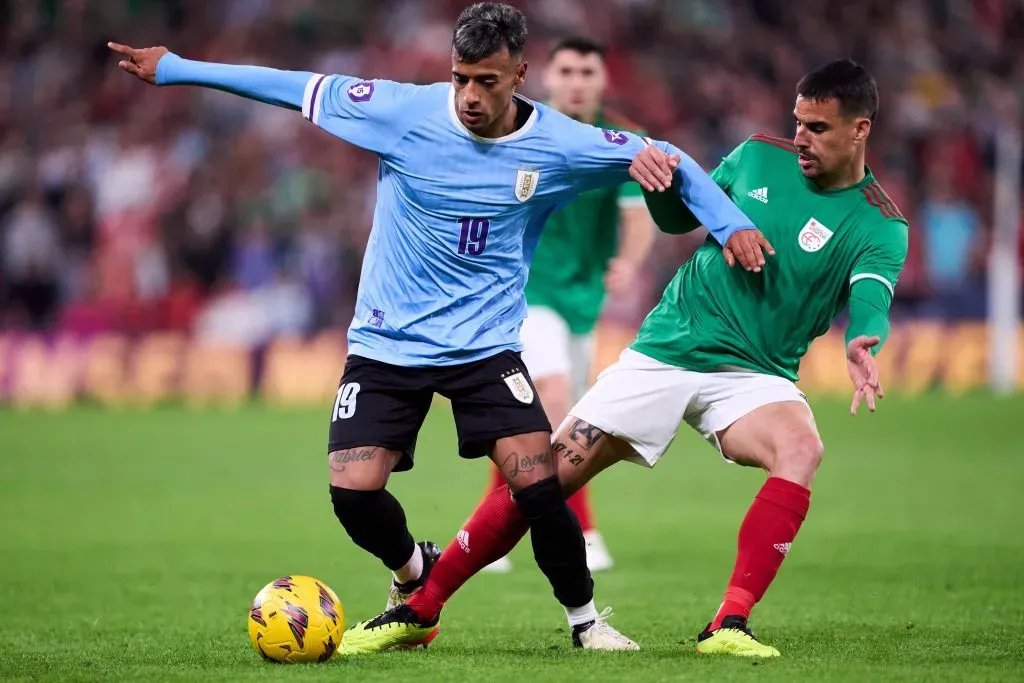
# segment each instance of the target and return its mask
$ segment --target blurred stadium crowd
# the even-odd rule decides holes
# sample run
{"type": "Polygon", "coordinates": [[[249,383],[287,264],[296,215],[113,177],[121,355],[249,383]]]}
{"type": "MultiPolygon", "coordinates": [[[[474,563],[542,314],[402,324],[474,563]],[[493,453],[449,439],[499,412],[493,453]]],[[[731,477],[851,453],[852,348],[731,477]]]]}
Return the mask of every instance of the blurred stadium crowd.
{"type": "MultiPolygon", "coordinates": [[[[110,39],[136,46],[164,44],[185,57],[424,82],[448,79],[451,25],[466,0],[27,0],[0,2],[0,327],[99,331],[191,330],[202,336],[258,344],[276,333],[347,325],[372,216],[376,171],[374,158],[311,127],[297,114],[198,89],[150,89],[118,71],[104,44],[110,39]]],[[[912,252],[897,295],[899,310],[912,316],[978,317],[984,308],[984,258],[991,221],[994,132],[1000,120],[1019,121],[1024,100],[1024,3],[1020,0],[860,0],[846,4],[814,0],[515,0],[530,18],[532,75],[525,94],[541,99],[539,71],[551,41],[568,33],[584,33],[607,43],[612,105],[711,167],[736,144],[755,131],[789,135],[794,84],[807,68],[834,57],[851,56],[871,67],[879,81],[883,108],[872,136],[869,164],[912,224],[912,252]]],[[[612,302],[608,313],[633,322],[644,314],[664,283],[702,237],[661,237],[643,286],[630,300],[612,302]]]]}

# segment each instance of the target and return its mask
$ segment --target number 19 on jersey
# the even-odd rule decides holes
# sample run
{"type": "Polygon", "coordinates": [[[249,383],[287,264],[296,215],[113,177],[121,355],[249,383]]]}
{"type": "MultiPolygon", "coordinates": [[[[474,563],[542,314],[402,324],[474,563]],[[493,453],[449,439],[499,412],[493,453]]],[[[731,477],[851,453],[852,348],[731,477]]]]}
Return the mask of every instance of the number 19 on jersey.
{"type": "Polygon", "coordinates": [[[489,218],[463,218],[458,221],[460,225],[460,237],[458,247],[458,254],[463,255],[477,256],[483,253],[486,247],[489,228],[489,218]]]}

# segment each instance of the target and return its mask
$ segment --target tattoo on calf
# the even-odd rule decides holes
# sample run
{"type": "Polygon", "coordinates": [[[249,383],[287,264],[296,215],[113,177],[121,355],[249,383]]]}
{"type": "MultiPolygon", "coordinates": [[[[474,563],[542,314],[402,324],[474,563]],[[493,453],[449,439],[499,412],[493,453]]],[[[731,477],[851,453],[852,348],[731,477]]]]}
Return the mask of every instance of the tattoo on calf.
{"type": "Polygon", "coordinates": [[[513,451],[503,462],[501,468],[506,474],[508,478],[513,479],[521,473],[528,473],[540,466],[547,465],[550,461],[550,452],[546,450],[540,453],[530,456],[521,456],[513,451]]]}
{"type": "Polygon", "coordinates": [[[577,418],[570,427],[569,434],[570,439],[585,450],[589,450],[604,436],[604,432],[596,427],[577,418]]]}
{"type": "Polygon", "coordinates": [[[367,447],[365,448],[346,449],[332,452],[329,457],[330,467],[332,471],[340,472],[345,471],[347,465],[351,463],[373,461],[382,447],[367,447]]]}

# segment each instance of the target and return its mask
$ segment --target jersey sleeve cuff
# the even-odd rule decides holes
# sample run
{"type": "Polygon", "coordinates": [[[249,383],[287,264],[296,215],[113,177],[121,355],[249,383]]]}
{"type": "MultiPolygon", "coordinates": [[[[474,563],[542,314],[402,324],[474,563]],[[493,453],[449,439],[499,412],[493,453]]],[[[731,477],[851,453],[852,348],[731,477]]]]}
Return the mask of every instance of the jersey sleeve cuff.
{"type": "Polygon", "coordinates": [[[329,77],[322,74],[314,74],[307,82],[304,92],[302,106],[302,116],[316,125],[319,125],[321,104],[324,92],[327,88],[329,77]]]}
{"type": "Polygon", "coordinates": [[[851,286],[859,281],[866,280],[874,280],[879,282],[884,285],[891,295],[894,295],[894,286],[890,281],[882,276],[872,273],[860,273],[854,275],[850,278],[849,283],[851,286]]]}

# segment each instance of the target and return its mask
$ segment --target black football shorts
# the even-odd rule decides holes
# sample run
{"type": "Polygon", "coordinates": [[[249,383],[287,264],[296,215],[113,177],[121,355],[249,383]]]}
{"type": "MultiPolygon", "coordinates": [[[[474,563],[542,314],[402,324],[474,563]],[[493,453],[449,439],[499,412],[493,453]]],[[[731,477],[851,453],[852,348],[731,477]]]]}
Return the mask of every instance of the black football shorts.
{"type": "Polygon", "coordinates": [[[412,469],[416,438],[436,392],[450,400],[457,430],[459,453],[464,459],[491,455],[496,440],[505,437],[541,431],[551,432],[551,428],[532,381],[518,352],[504,351],[482,360],[451,366],[421,367],[401,367],[354,355],[348,357],[331,413],[328,452],[370,446],[377,446],[404,452],[394,471],[412,469]]]}

